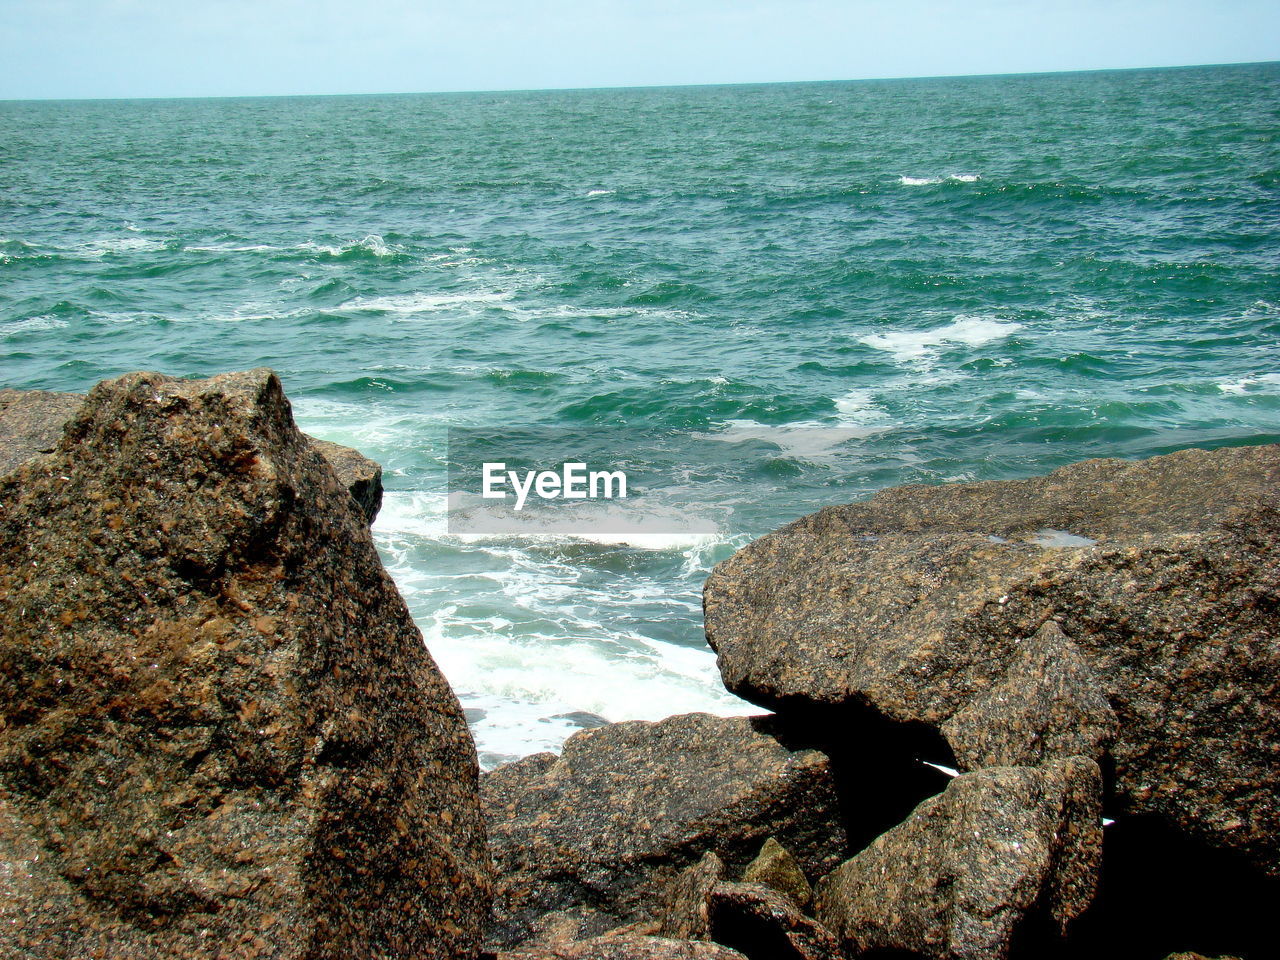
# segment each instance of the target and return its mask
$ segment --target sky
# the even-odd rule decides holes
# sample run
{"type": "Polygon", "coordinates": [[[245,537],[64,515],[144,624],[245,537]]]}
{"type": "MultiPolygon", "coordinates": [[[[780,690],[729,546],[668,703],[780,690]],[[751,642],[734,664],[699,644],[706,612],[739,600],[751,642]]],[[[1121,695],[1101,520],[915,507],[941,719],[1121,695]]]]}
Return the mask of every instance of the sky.
{"type": "Polygon", "coordinates": [[[0,99],[221,96],[459,91],[823,80],[1031,72],[1280,60],[1280,2],[1273,0],[648,0],[157,0],[0,0],[0,99]]]}

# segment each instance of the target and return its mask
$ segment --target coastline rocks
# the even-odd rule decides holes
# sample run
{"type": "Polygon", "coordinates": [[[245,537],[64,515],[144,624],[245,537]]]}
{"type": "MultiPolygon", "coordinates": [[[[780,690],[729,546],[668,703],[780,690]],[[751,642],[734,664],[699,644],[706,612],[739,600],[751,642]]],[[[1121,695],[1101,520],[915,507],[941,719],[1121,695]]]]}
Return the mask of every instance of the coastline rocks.
{"type": "Polygon", "coordinates": [[[715,943],[644,936],[629,936],[602,936],[583,941],[556,945],[527,950],[504,951],[496,954],[496,960],[747,960],[741,953],[715,943]]]}
{"type": "Polygon", "coordinates": [[[254,370],[194,382],[136,373],[97,386],[67,425],[53,453],[30,459],[0,481],[0,836],[8,866],[0,874],[3,956],[367,958],[465,958],[477,956],[490,887],[473,747],[456,698],[434,666],[408,611],[377,558],[367,526],[330,469],[296,429],[279,382],[269,370],[254,370]]]}
{"type": "Polygon", "coordinates": [[[748,865],[743,874],[743,882],[761,884],[787,896],[801,909],[807,908],[812,900],[812,889],[805,875],[789,852],[775,838],[770,837],[763,846],[759,855],[748,865]]]}
{"type": "Polygon", "coordinates": [[[1154,815],[1212,846],[1240,852],[1274,876],[1280,872],[1280,446],[1181,451],[1142,462],[1089,460],[1028,480],[889,489],[862,503],[824,509],[757,540],[715,568],[703,593],[708,634],[728,689],[785,716],[817,710],[844,717],[843,740],[856,740],[870,718],[894,724],[908,736],[945,735],[962,767],[1009,761],[1038,762],[1081,749],[1113,766],[1116,813],[1154,815]]]}
{"type": "Polygon", "coordinates": [[[710,939],[738,950],[752,960],[845,960],[845,954],[836,938],[819,923],[802,914],[790,898],[764,885],[745,883],[717,883],[706,898],[710,939]]]}
{"type": "Polygon", "coordinates": [[[496,876],[493,939],[502,948],[554,938],[582,939],[628,923],[653,918],[660,910],[662,892],[676,875],[710,850],[734,872],[746,866],[769,835],[784,841],[811,876],[823,876],[847,854],[828,760],[816,750],[791,750],[771,734],[771,718],[726,718],[691,713],[661,721],[619,723],[577,733],[566,742],[561,757],[542,754],[496,769],[482,778],[482,794],[496,876]]]}
{"type": "Polygon", "coordinates": [[[1092,902],[1101,852],[1100,772],[1091,759],[1073,758],[1036,767],[994,767],[956,777],[944,792],[922,803],[904,823],[890,830],[818,883],[816,916],[856,955],[873,950],[902,950],[941,960],[1003,960],[1017,927],[1033,912],[1049,916],[1059,933],[1092,902]]]}
{"type": "Polygon", "coordinates": [[[709,935],[708,898],[714,886],[724,878],[724,863],[713,853],[708,850],[698,862],[686,868],[668,885],[663,894],[659,934],[678,939],[706,939],[709,935]]]}
{"type": "MultiPolygon", "coordinates": [[[[0,393],[0,475],[8,473],[25,461],[40,454],[52,452],[61,437],[63,428],[84,402],[85,395],[32,390],[26,391],[3,389],[0,393]]],[[[382,467],[354,449],[303,435],[332,468],[371,525],[382,505],[382,467]]]]}

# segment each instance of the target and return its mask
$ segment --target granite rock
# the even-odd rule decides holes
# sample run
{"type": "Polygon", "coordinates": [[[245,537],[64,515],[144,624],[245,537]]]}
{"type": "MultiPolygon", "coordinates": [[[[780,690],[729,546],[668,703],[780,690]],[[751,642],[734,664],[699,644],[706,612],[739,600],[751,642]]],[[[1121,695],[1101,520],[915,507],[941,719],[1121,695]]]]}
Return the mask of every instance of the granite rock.
{"type": "Polygon", "coordinates": [[[707,939],[709,935],[708,898],[713,887],[724,878],[724,864],[713,852],[706,852],[701,859],[678,874],[663,892],[659,933],[664,936],[690,940],[707,939]]]}
{"type": "Polygon", "coordinates": [[[758,856],[745,869],[742,878],[744,882],[761,884],[787,896],[801,909],[807,908],[812,900],[812,888],[799,866],[789,852],[775,838],[770,837],[763,846],[758,856]]]}
{"type": "Polygon", "coordinates": [[[816,915],[855,956],[871,950],[899,950],[937,959],[1003,960],[1017,928],[1030,916],[1047,915],[1060,933],[1092,902],[1101,852],[1101,775],[1094,761],[1084,758],[1069,758],[1034,767],[992,767],[956,777],[943,793],[922,803],[906,822],[890,830],[817,884],[816,915]]]}
{"type": "Polygon", "coordinates": [[[790,898],[764,885],[753,883],[717,883],[708,895],[709,936],[714,941],[737,949],[751,960],[845,960],[845,953],[837,939],[821,924],[803,914],[790,898]]]}
{"type": "Polygon", "coordinates": [[[558,936],[566,913],[579,919],[578,939],[624,924],[658,915],[664,889],[680,871],[711,850],[734,872],[743,869],[769,835],[782,839],[812,876],[822,876],[847,854],[828,760],[816,750],[789,748],[772,735],[770,718],[724,718],[692,713],[653,723],[629,721],[580,732],[568,740],[560,757],[539,756],[496,769],[482,778],[482,792],[495,870],[494,943],[507,948],[540,936],[538,929],[547,916],[556,915],[558,936]]]}
{"type": "Polygon", "coordinates": [[[747,960],[741,953],[715,943],[646,936],[602,936],[580,942],[498,952],[495,960],[747,960]]]}
{"type": "MultiPolygon", "coordinates": [[[[52,452],[61,436],[64,425],[71,419],[85,399],[84,395],[33,390],[25,391],[0,389],[0,475],[10,472],[23,462],[39,454],[52,452]]],[[[374,521],[381,505],[383,495],[381,466],[349,447],[304,436],[334,470],[370,524],[374,521]]]]}
{"type": "Polygon", "coordinates": [[[707,633],[729,689],[784,716],[820,708],[847,716],[840,737],[858,738],[860,718],[871,717],[911,731],[952,735],[963,766],[1086,748],[1065,723],[1074,712],[1088,719],[1079,733],[1098,750],[1115,730],[1106,761],[1114,766],[1115,813],[1153,815],[1213,846],[1238,851],[1275,876],[1280,868],[1280,446],[1189,450],[1140,462],[1094,459],[1027,480],[892,488],[863,503],[823,509],[758,540],[714,568],[704,592],[707,633]],[[1051,675],[1036,710],[1020,709],[1000,721],[989,707],[1020,690],[1037,669],[1051,675]],[[1022,648],[1051,620],[1071,642],[1041,634],[1038,653],[1026,656],[1022,648]],[[1059,711],[1042,712],[1057,690],[1070,702],[1059,711]],[[1116,717],[1114,727],[1100,706],[1103,698],[1116,717]]]}
{"type": "Polygon", "coordinates": [[[0,834],[7,866],[0,874],[0,913],[7,921],[0,956],[144,958],[463,958],[476,956],[489,894],[489,866],[478,799],[475,751],[456,699],[433,663],[406,608],[379,561],[368,530],[332,471],[297,430],[276,375],[259,369],[195,382],[137,373],[98,385],[71,419],[52,453],[28,459],[0,480],[0,834]]]}

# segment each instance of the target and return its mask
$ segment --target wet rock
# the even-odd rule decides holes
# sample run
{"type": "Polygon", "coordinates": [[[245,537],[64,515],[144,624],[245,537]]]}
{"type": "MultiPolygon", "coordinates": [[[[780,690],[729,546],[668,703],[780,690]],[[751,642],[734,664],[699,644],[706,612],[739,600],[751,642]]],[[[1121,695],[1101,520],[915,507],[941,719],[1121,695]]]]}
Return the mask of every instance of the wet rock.
{"type": "Polygon", "coordinates": [[[709,932],[711,939],[740,951],[751,960],[844,960],[845,954],[839,942],[825,927],[804,915],[790,898],[768,887],[753,883],[719,883],[713,887],[708,897],[709,932]]]}
{"type": "Polygon", "coordinates": [[[1114,738],[1117,726],[1116,717],[1103,693],[1101,683],[1080,652],[1054,621],[1049,621],[1019,646],[1005,675],[986,692],[974,698],[944,724],[942,730],[962,769],[974,769],[987,766],[1034,765],[1057,756],[1087,756],[1101,762],[1114,738]]]}
{"type": "Polygon", "coordinates": [[[788,851],[775,838],[770,837],[763,846],[759,854],[745,870],[742,878],[745,883],[759,883],[788,897],[801,909],[807,908],[812,901],[812,889],[802,870],[788,851]]]}
{"type": "Polygon", "coordinates": [[[892,722],[908,733],[955,735],[953,749],[971,765],[1005,757],[1027,759],[1082,747],[1066,720],[1074,711],[1087,718],[1079,734],[1101,745],[1110,726],[1092,682],[1118,722],[1108,761],[1114,761],[1117,813],[1156,815],[1213,845],[1241,851],[1275,875],[1280,869],[1280,625],[1280,446],[1190,450],[1141,462],[1088,460],[1027,481],[892,488],[863,503],[823,509],[751,544],[713,570],[704,593],[707,632],[728,688],[785,716],[808,710],[843,711],[841,738],[858,739],[863,717],[892,722]],[[1051,673],[1036,710],[1024,709],[998,723],[992,698],[1022,692],[1035,668],[1051,673]],[[1021,647],[1052,619],[1084,661],[1055,638],[1040,636],[1040,653],[1026,658],[1021,647]],[[1058,690],[1071,705],[1039,712],[1058,690]]]}
{"type": "Polygon", "coordinates": [[[854,955],[873,950],[901,950],[927,957],[1002,960],[1017,928],[1030,917],[1047,916],[1060,932],[1092,902],[1101,850],[1100,771],[1091,759],[1073,758],[1036,767],[993,767],[956,777],[943,793],[921,804],[907,821],[889,831],[817,884],[816,915],[854,955]]]}
{"type": "Polygon", "coordinates": [[[715,943],[644,936],[603,936],[575,943],[502,952],[496,953],[496,960],[747,960],[741,953],[715,943]]]}
{"type": "Polygon", "coordinates": [[[724,878],[724,864],[713,852],[707,852],[699,861],[682,871],[668,886],[663,894],[661,919],[659,933],[672,938],[693,940],[706,939],[709,935],[707,904],[712,888],[724,878]]]}
{"type": "Polygon", "coordinates": [[[478,802],[475,752],[456,699],[436,669],[344,488],[295,426],[277,378],[265,369],[193,382],[137,373],[95,387],[51,453],[25,462],[0,481],[0,793],[5,803],[0,835],[10,867],[0,871],[0,910],[9,918],[0,955],[32,957],[462,958],[476,956],[488,900],[488,865],[478,802]]]}
{"type": "MultiPolygon", "coordinates": [[[[39,454],[52,452],[62,434],[63,426],[71,419],[85,399],[82,394],[39,391],[0,390],[0,475],[10,472],[23,462],[39,454]]],[[[381,466],[350,447],[304,436],[334,470],[370,524],[374,521],[381,505],[383,494],[381,466]]]]}
{"type": "Polygon", "coordinates": [[[732,870],[741,871],[771,834],[786,842],[802,866],[819,877],[844,857],[845,840],[837,819],[837,802],[827,759],[815,750],[789,748],[772,735],[769,718],[722,718],[693,713],[655,723],[633,722],[614,724],[574,734],[557,760],[541,756],[496,769],[481,780],[496,878],[493,941],[506,948],[535,937],[540,916],[566,911],[580,919],[579,938],[658,914],[662,891],[678,873],[710,850],[732,870]]]}

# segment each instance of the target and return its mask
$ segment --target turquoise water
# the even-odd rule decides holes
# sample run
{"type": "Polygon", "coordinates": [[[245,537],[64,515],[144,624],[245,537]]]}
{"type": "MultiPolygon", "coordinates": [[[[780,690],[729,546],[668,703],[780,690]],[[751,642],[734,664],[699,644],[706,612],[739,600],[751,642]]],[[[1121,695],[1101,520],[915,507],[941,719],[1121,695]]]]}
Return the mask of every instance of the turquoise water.
{"type": "Polygon", "coordinates": [[[588,712],[613,720],[745,707],[721,690],[700,627],[699,592],[708,567],[742,543],[820,505],[860,498],[887,484],[1020,477],[1088,456],[1145,457],[1185,446],[1280,440],[1280,65],[994,78],[505,94],[0,104],[0,384],[83,391],[100,379],[143,367],[191,377],[266,364],[280,372],[304,430],[358,447],[386,465],[389,496],[375,531],[385,559],[466,707],[485,763],[558,744],[588,712]],[[521,538],[476,542],[449,536],[443,523],[446,428],[507,429],[519,424],[593,437],[617,426],[704,438],[696,482],[717,533],[644,544],[521,538]]]}

